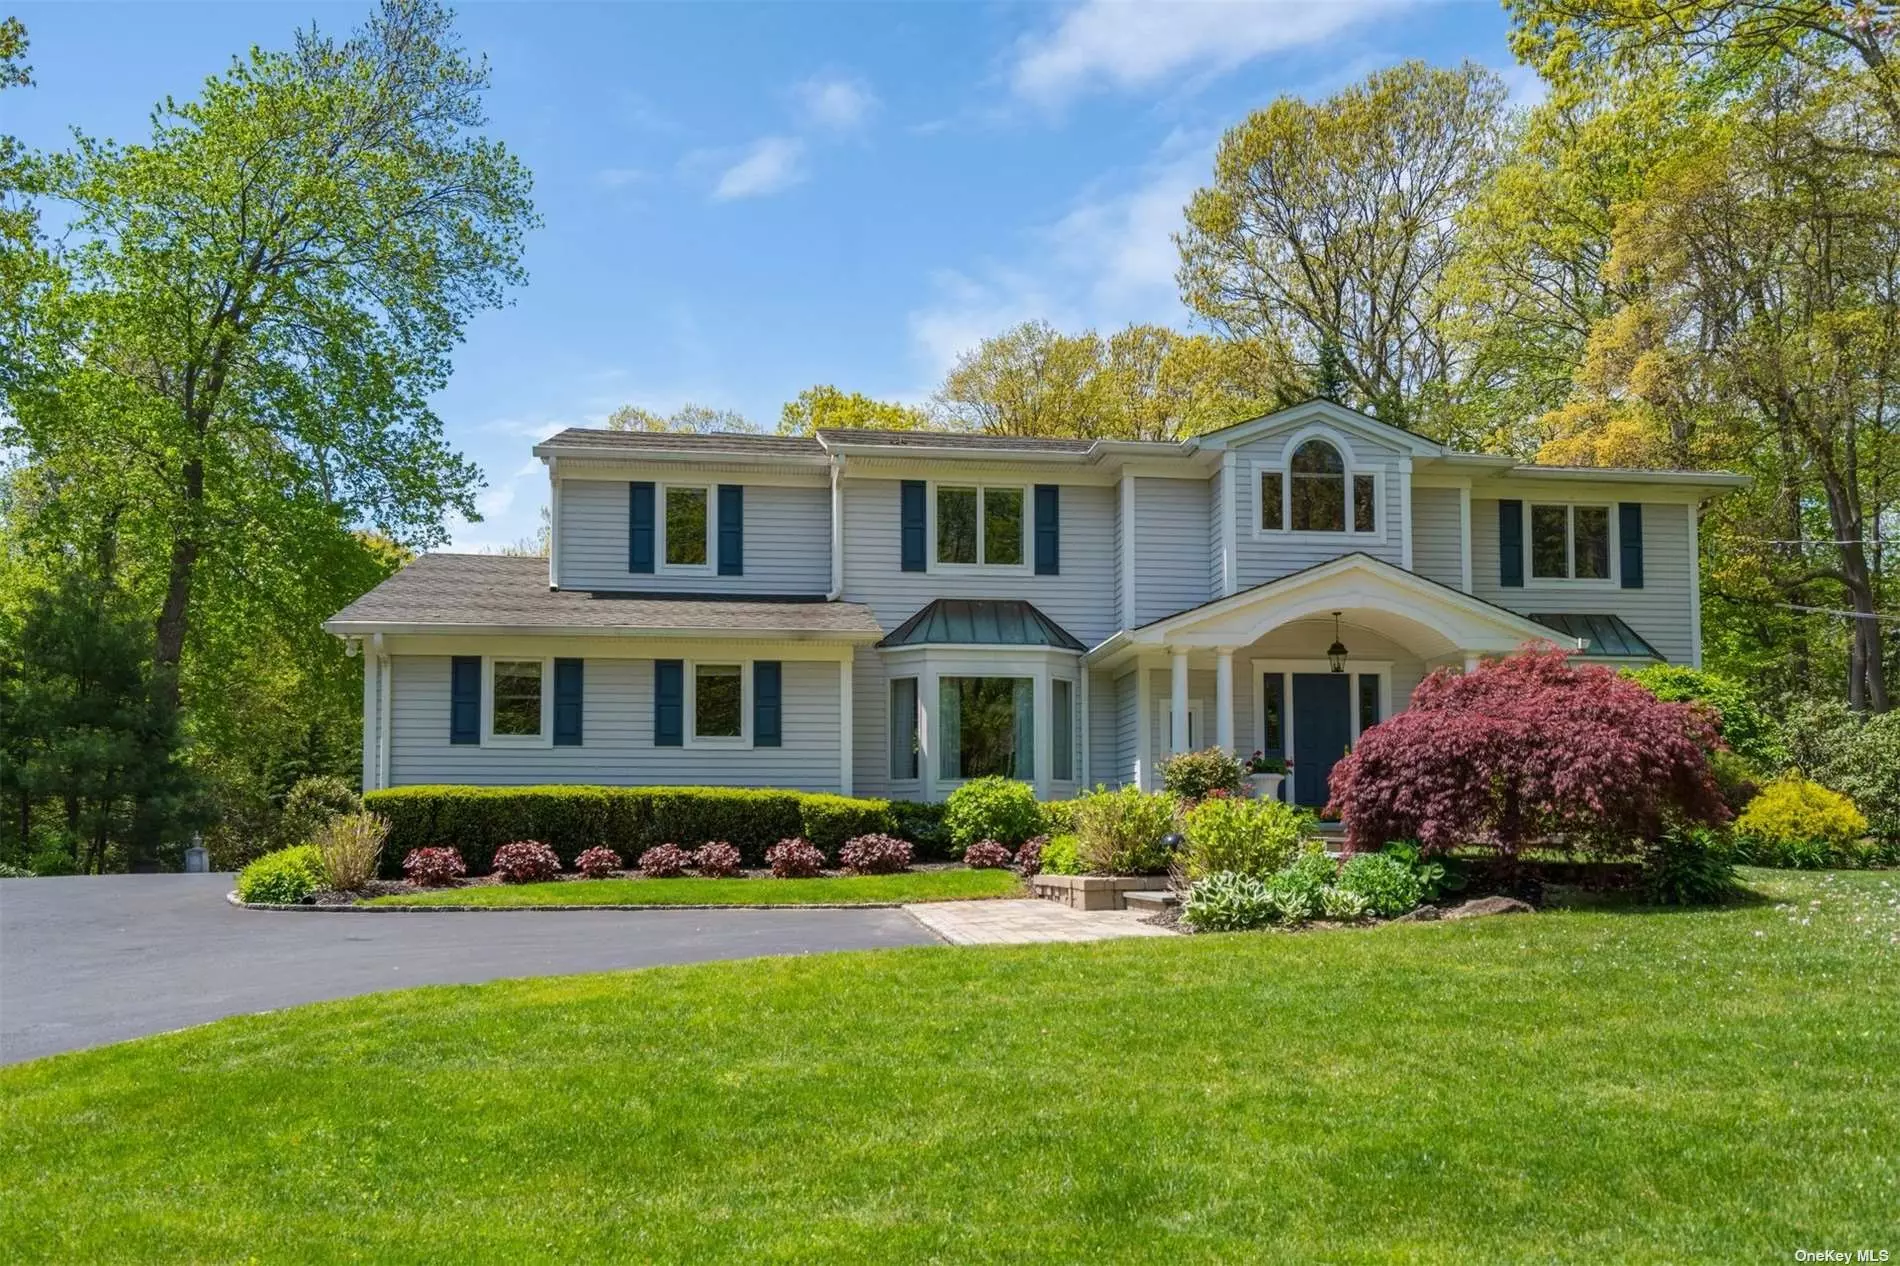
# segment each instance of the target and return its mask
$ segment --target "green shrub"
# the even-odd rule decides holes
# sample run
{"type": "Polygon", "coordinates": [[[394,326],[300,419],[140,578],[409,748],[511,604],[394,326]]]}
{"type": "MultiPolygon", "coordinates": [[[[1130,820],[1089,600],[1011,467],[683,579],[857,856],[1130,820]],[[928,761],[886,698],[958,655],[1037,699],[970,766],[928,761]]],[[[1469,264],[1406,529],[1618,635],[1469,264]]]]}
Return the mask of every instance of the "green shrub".
{"type": "Polygon", "coordinates": [[[1123,875],[1145,875],[1165,873],[1173,859],[1173,851],[1163,839],[1178,829],[1179,803],[1170,793],[1149,795],[1131,785],[1112,791],[1101,788],[1075,801],[1074,815],[1079,855],[1088,873],[1123,875]]]}
{"type": "Polygon", "coordinates": [[[889,832],[914,844],[916,859],[921,862],[950,860],[953,856],[950,834],[944,821],[946,806],[940,802],[896,801],[888,802],[891,821],[889,832]]]}
{"type": "Polygon", "coordinates": [[[335,817],[363,812],[362,797],[342,778],[330,775],[319,775],[300,779],[287,794],[278,826],[277,837],[285,847],[313,842],[318,832],[335,817]]]}
{"type": "Polygon", "coordinates": [[[320,858],[325,886],[338,891],[359,891],[377,876],[382,850],[389,828],[387,821],[375,814],[363,812],[334,815],[316,831],[312,845],[320,858]]]}
{"type": "Polygon", "coordinates": [[[271,904],[295,904],[320,888],[324,881],[323,863],[317,849],[310,845],[298,845],[267,854],[250,863],[238,876],[237,893],[244,902],[271,904]]]}
{"type": "Polygon", "coordinates": [[[890,802],[876,799],[859,799],[827,794],[807,794],[801,798],[800,811],[803,837],[832,857],[847,840],[865,835],[892,833],[893,822],[890,802]]]}
{"type": "Polygon", "coordinates": [[[1029,784],[999,776],[988,776],[967,781],[952,791],[947,800],[944,820],[956,853],[983,839],[994,839],[1014,848],[1041,831],[1042,813],[1029,784]]]}
{"type": "Polygon", "coordinates": [[[1759,793],[1764,777],[1748,758],[1733,750],[1718,750],[1709,756],[1710,769],[1725,803],[1733,815],[1739,815],[1759,793]]]}
{"type": "Polygon", "coordinates": [[[16,879],[36,877],[36,872],[24,867],[18,866],[0,861],[0,879],[16,879]]]}
{"type": "Polygon", "coordinates": [[[1185,799],[1197,801],[1216,791],[1238,796],[1245,789],[1245,771],[1240,760],[1224,748],[1217,746],[1173,756],[1160,766],[1165,790],[1185,799]]]}
{"type": "Polygon", "coordinates": [[[1747,859],[1757,865],[1820,868],[1836,864],[1854,864],[1860,852],[1855,847],[1868,829],[1868,821],[1846,797],[1794,772],[1768,783],[1733,825],[1747,859]]]}
{"type": "Polygon", "coordinates": [[[1081,860],[1077,838],[1072,832],[1049,837],[1040,852],[1040,870],[1044,873],[1060,875],[1081,875],[1086,869],[1081,860]]]}
{"type": "Polygon", "coordinates": [[[42,840],[37,848],[26,860],[26,866],[35,876],[48,877],[76,875],[82,873],[73,843],[62,833],[42,840]]]}
{"type": "Polygon", "coordinates": [[[1052,835],[1073,833],[1075,801],[1070,800],[1043,802],[1040,807],[1043,821],[1042,832],[1052,835]]]}
{"type": "Polygon", "coordinates": [[[1731,841],[1722,833],[1704,828],[1671,828],[1646,851],[1643,861],[1643,885],[1646,898],[1655,904],[1688,906],[1718,904],[1732,896],[1738,887],[1733,865],[1731,841]]]}
{"type": "Polygon", "coordinates": [[[1189,883],[1219,872],[1231,872],[1265,878],[1294,860],[1304,842],[1313,835],[1314,819],[1310,813],[1279,801],[1216,796],[1202,801],[1184,815],[1182,829],[1185,841],[1181,859],[1189,883]]]}
{"type": "Polygon", "coordinates": [[[1333,888],[1361,902],[1362,912],[1384,918],[1392,918],[1416,908],[1425,898],[1425,885],[1419,872],[1401,856],[1387,852],[1354,855],[1341,866],[1333,888]]]}
{"type": "Polygon", "coordinates": [[[1900,852],[1900,710],[1871,716],[1858,713],[1835,701],[1805,703],[1791,710],[1784,731],[1794,764],[1822,783],[1848,796],[1869,820],[1869,829],[1887,845],[1886,853],[1900,852]]]}
{"type": "Polygon", "coordinates": [[[1269,878],[1265,886],[1277,917],[1288,924],[1304,922],[1319,916],[1324,911],[1326,894],[1336,875],[1337,868],[1320,843],[1314,842],[1293,862],[1269,878]]]}
{"type": "Polygon", "coordinates": [[[1788,756],[1774,722],[1756,705],[1743,684],[1711,672],[1681,666],[1661,664],[1624,672],[1664,702],[1701,702],[1717,713],[1719,733],[1729,746],[1757,769],[1777,770],[1788,756]]]}
{"type": "Polygon", "coordinates": [[[888,803],[790,791],[709,787],[530,786],[498,788],[440,785],[396,788],[371,792],[364,798],[367,807],[391,821],[391,832],[384,856],[385,873],[393,874],[395,862],[413,848],[447,844],[459,849],[472,874],[489,871],[495,849],[515,840],[539,840],[553,848],[565,868],[589,847],[606,846],[626,857],[637,857],[648,848],[667,842],[693,846],[708,840],[723,840],[739,848],[748,867],[763,866],[765,850],[780,839],[804,837],[806,801],[820,801],[813,818],[832,830],[855,817],[878,821],[892,812],[888,803]]]}
{"type": "Polygon", "coordinates": [[[1266,886],[1258,877],[1229,871],[1217,871],[1204,876],[1191,885],[1182,906],[1182,920],[1198,932],[1251,930],[1271,923],[1275,916],[1275,906],[1266,886]]]}
{"type": "Polygon", "coordinates": [[[1467,885],[1462,862],[1450,857],[1428,860],[1416,841],[1402,840],[1389,843],[1380,850],[1382,855],[1393,858],[1411,869],[1419,881],[1421,902],[1434,900],[1443,892],[1462,891],[1467,885]]]}

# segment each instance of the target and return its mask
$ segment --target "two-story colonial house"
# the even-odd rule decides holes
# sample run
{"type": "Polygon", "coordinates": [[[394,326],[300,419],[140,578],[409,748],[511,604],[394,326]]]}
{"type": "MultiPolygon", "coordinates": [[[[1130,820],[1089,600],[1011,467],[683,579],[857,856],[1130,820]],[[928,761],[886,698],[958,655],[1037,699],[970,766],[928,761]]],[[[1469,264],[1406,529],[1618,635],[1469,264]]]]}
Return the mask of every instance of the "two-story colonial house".
{"type": "Polygon", "coordinates": [[[535,448],[551,477],[552,540],[549,558],[426,554],[325,624],[364,657],[364,784],[685,784],[775,787],[938,800],[965,779],[995,772],[1022,778],[1053,799],[1097,783],[1154,785],[1169,753],[1213,744],[1285,757],[1291,800],[1323,804],[1329,769],[1359,732],[1401,707],[1426,672],[1546,642],[1601,663],[1700,661],[1697,524],[1701,506],[1746,482],[1724,473],[1544,467],[1454,450],[1339,406],[1318,400],[1182,442],[1023,439],[946,433],[822,430],[812,437],[565,430],[535,448]]]}

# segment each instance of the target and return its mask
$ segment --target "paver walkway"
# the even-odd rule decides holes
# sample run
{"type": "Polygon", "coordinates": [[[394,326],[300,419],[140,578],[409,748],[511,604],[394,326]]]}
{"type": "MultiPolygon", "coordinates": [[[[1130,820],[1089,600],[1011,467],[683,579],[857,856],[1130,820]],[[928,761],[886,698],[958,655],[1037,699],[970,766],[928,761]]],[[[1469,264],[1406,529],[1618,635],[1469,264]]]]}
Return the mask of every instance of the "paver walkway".
{"type": "Polygon", "coordinates": [[[1040,942],[1084,942],[1111,938],[1178,935],[1174,931],[1142,922],[1145,915],[1138,911],[1079,912],[1051,901],[1035,899],[1003,899],[916,904],[903,907],[917,921],[953,944],[1010,944],[1040,942]]]}

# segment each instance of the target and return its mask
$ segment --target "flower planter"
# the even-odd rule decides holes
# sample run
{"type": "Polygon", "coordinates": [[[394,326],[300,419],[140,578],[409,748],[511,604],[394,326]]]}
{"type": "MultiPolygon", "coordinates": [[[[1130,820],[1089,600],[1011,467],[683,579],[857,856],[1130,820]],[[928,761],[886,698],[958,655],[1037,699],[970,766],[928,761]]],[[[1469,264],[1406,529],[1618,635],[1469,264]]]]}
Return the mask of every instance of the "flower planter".
{"type": "Polygon", "coordinates": [[[1248,780],[1256,798],[1276,800],[1281,799],[1281,788],[1285,775],[1273,773],[1256,773],[1248,775],[1248,780]]]}
{"type": "Polygon", "coordinates": [[[1087,911],[1126,909],[1125,894],[1132,891],[1167,891],[1171,885],[1168,876],[1105,876],[1093,875],[1075,876],[1039,874],[1030,880],[1031,894],[1038,898],[1056,901],[1073,909],[1087,911]]]}

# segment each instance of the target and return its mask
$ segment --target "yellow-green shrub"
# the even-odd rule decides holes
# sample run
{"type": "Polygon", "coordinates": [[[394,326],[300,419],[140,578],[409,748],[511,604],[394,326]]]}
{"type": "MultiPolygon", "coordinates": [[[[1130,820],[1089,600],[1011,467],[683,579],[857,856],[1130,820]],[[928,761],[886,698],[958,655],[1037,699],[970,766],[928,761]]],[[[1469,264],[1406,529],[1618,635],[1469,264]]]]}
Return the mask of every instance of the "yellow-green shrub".
{"type": "Polygon", "coordinates": [[[1868,830],[1868,820],[1847,797],[1793,772],[1766,784],[1736,821],[1733,828],[1749,860],[1768,865],[1826,866],[1847,855],[1868,830]]]}
{"type": "Polygon", "coordinates": [[[1213,796],[1186,812],[1183,828],[1185,843],[1181,860],[1189,882],[1220,872],[1232,872],[1264,879],[1291,863],[1299,854],[1302,843],[1313,835],[1313,815],[1277,800],[1213,796]]]}

